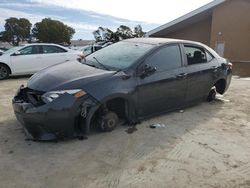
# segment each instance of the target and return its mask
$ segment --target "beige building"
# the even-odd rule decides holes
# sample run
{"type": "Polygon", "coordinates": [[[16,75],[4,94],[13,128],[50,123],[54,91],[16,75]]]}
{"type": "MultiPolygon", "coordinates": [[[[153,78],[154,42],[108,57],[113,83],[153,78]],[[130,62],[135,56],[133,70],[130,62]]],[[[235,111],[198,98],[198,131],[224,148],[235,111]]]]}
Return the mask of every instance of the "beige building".
{"type": "Polygon", "coordinates": [[[210,3],[179,18],[148,32],[147,36],[153,37],[176,38],[196,41],[201,42],[208,45],[217,51],[220,55],[225,57],[229,59],[233,62],[250,62],[250,0],[216,0],[210,3]]]}

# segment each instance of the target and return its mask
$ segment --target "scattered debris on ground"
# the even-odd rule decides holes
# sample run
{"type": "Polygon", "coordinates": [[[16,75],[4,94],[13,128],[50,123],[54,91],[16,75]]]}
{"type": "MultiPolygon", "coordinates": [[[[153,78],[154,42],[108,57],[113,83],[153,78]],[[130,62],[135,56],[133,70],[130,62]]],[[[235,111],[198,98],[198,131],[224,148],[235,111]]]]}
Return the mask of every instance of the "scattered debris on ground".
{"type": "Polygon", "coordinates": [[[157,123],[157,124],[150,125],[149,127],[153,129],[156,128],[165,128],[166,127],[165,124],[161,124],[157,123]]]}
{"type": "Polygon", "coordinates": [[[129,134],[131,134],[138,130],[135,126],[131,126],[133,127],[130,127],[125,131],[129,134]]]}

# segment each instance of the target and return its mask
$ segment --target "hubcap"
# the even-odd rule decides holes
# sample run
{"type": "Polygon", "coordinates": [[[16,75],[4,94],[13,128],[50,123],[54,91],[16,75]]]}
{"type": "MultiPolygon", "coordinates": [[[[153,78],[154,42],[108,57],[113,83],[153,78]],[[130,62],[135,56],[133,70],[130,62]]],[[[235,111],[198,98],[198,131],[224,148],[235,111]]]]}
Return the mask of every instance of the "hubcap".
{"type": "Polygon", "coordinates": [[[113,119],[109,119],[111,120],[108,120],[107,124],[109,128],[112,128],[115,124],[115,120],[113,119]]]}
{"type": "Polygon", "coordinates": [[[8,71],[7,70],[4,66],[0,66],[0,78],[4,78],[8,75],[8,71]]]}

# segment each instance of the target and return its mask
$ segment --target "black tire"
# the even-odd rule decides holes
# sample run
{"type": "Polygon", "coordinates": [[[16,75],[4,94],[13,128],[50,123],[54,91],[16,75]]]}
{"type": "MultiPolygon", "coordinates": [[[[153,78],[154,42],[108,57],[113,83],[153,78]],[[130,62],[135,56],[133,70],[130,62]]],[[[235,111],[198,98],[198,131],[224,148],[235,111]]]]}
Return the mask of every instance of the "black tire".
{"type": "Polygon", "coordinates": [[[8,78],[10,73],[9,69],[6,65],[2,64],[0,64],[0,80],[3,80],[8,78]]]}
{"type": "Polygon", "coordinates": [[[209,102],[213,101],[214,99],[215,101],[216,96],[216,92],[217,94],[216,89],[212,88],[214,89],[211,89],[208,95],[207,100],[209,102]]]}
{"type": "Polygon", "coordinates": [[[100,117],[98,122],[100,130],[104,132],[109,132],[115,129],[119,121],[119,119],[116,113],[110,111],[108,112],[104,115],[100,117]]]}

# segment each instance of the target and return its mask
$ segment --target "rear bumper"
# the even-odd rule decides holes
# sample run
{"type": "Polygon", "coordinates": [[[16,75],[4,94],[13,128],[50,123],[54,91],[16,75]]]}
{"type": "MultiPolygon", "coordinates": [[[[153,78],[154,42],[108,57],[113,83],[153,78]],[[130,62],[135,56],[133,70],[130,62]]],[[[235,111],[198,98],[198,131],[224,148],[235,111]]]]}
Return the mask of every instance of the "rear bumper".
{"type": "Polygon", "coordinates": [[[224,92],[225,93],[228,89],[231,83],[232,77],[232,72],[230,69],[227,73],[226,82],[226,86],[224,92]]]}
{"type": "Polygon", "coordinates": [[[23,127],[25,132],[28,139],[42,141],[55,140],[67,138],[73,138],[77,136],[82,130],[80,123],[79,125],[80,114],[83,107],[84,101],[88,101],[90,97],[86,96],[77,99],[69,94],[65,94],[57,99],[50,103],[39,106],[35,106],[30,103],[18,100],[16,96],[12,101],[14,112],[17,119],[23,127]]]}

